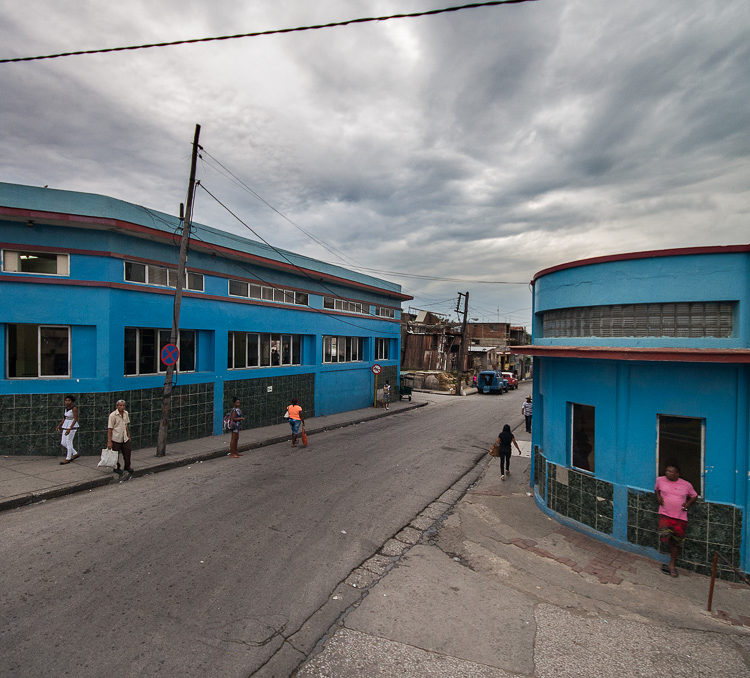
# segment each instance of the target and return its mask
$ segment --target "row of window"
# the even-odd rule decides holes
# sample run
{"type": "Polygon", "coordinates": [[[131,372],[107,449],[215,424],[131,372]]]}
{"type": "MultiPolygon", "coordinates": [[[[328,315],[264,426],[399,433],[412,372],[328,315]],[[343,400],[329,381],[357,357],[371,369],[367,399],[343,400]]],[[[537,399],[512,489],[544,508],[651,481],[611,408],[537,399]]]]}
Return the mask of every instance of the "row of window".
{"type": "Polygon", "coordinates": [[[295,365],[301,365],[301,335],[284,335],[264,333],[229,332],[228,339],[228,356],[227,365],[228,369],[234,369],[252,367],[295,365]]]}
{"type": "Polygon", "coordinates": [[[245,282],[244,281],[229,279],[229,295],[283,303],[302,305],[308,305],[308,294],[306,293],[245,282]]]}
{"type": "MultiPolygon", "coordinates": [[[[176,269],[169,268],[156,265],[146,264],[136,262],[124,261],[124,281],[176,288],[178,274],[176,269]]],[[[204,278],[202,274],[197,273],[190,271],[186,271],[184,289],[204,292],[204,278]]]]}
{"type": "MultiPolygon", "coordinates": [[[[370,305],[365,303],[352,301],[333,297],[323,297],[323,306],[325,309],[345,311],[355,313],[366,314],[370,314],[370,305]]],[[[381,306],[374,306],[374,314],[380,317],[395,318],[395,311],[393,308],[381,306]]]]}
{"type": "MultiPolygon", "coordinates": [[[[153,374],[166,372],[166,366],[161,362],[160,355],[161,348],[170,342],[172,330],[147,328],[125,328],[124,343],[124,373],[129,376],[153,374]]],[[[179,357],[177,365],[178,371],[194,371],[196,363],[196,332],[192,330],[179,330],[177,344],[179,351],[179,357]]]]}
{"type": "MultiPolygon", "coordinates": [[[[6,331],[7,375],[11,378],[69,377],[71,373],[70,356],[70,326],[8,324],[6,331]]],[[[228,333],[228,370],[257,367],[292,366],[302,364],[302,335],[240,332],[233,331],[228,333]]],[[[166,368],[160,359],[160,348],[171,342],[171,330],[165,329],[128,327],[124,331],[124,375],[131,376],[164,373],[166,368]]],[[[323,336],[323,363],[355,362],[364,360],[362,337],[323,336]]],[[[179,359],[176,368],[182,372],[196,371],[197,331],[182,329],[178,334],[179,359]]],[[[375,360],[385,360],[389,358],[390,339],[375,338],[375,360]]]]}
{"type": "Polygon", "coordinates": [[[591,306],[550,310],[542,313],[542,329],[544,338],[577,337],[720,337],[724,338],[732,336],[736,302],[694,302],[690,303],[656,303],[591,306]]]}
{"type": "MultiPolygon", "coordinates": [[[[3,272],[49,275],[69,275],[69,256],[65,254],[3,250],[2,255],[2,268],[3,272]]],[[[228,295],[268,301],[307,306],[310,298],[307,293],[246,282],[240,280],[230,279],[228,283],[228,295]]],[[[124,261],[124,281],[129,282],[175,288],[177,284],[177,269],[168,267],[131,261],[124,261]]],[[[350,301],[333,297],[324,297],[323,302],[324,308],[364,314],[369,314],[370,306],[361,302],[350,301]]],[[[204,292],[204,275],[188,270],[185,274],[184,289],[204,292]]],[[[375,306],[375,315],[382,317],[395,318],[394,308],[375,306]]]]}
{"type": "MultiPolygon", "coordinates": [[[[702,495],[702,474],[705,439],[705,419],[699,418],[658,414],[657,419],[657,475],[662,474],[666,466],[671,463],[677,463],[681,470],[681,477],[689,481],[700,495],[702,495]]],[[[595,407],[577,403],[568,403],[570,423],[569,455],[571,467],[593,473],[595,472],[595,407]]]]}
{"type": "Polygon", "coordinates": [[[348,312],[364,314],[369,314],[369,304],[364,304],[361,302],[356,302],[338,298],[325,296],[323,299],[323,307],[326,309],[347,311],[348,312]]]}

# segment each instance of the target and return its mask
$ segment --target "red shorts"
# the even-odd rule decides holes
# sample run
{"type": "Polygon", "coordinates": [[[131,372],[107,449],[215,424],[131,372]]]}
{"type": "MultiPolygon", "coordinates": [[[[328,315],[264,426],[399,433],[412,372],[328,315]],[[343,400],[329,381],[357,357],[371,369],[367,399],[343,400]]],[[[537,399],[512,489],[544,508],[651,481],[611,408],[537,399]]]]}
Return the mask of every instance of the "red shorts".
{"type": "Polygon", "coordinates": [[[659,515],[659,523],[658,530],[662,542],[667,543],[670,541],[680,544],[685,540],[685,533],[687,521],[673,518],[663,515],[659,515]]]}

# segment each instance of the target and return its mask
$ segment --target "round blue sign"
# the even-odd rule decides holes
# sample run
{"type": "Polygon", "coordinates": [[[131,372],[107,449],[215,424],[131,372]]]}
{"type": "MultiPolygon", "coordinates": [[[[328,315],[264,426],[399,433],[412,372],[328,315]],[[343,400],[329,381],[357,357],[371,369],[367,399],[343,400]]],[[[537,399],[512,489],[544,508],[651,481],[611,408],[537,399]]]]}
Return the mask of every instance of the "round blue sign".
{"type": "Polygon", "coordinates": [[[161,348],[161,362],[167,366],[176,364],[179,358],[179,350],[177,346],[173,344],[167,344],[161,348]]]}

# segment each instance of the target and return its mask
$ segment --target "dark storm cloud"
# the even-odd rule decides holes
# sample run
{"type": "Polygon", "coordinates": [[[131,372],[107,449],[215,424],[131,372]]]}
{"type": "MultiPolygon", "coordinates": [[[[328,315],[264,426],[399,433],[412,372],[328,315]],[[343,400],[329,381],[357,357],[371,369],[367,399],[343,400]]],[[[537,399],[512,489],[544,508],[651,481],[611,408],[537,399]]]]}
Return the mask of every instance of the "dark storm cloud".
{"type": "MultiPolygon", "coordinates": [[[[203,181],[247,222],[275,244],[332,261],[437,276],[528,281],[536,270],[568,260],[620,251],[746,241],[748,134],[750,5],[744,1],[595,3],[571,0],[473,10],[450,15],[240,41],[0,67],[3,180],[99,192],[173,213],[184,196],[193,124],[202,123],[204,147],[292,220],[343,252],[345,262],[317,246],[227,177],[207,156],[198,168],[203,181]]],[[[128,6],[42,2],[32,6],[0,1],[4,17],[3,52],[16,55],[267,29],[438,7],[435,2],[268,2],[239,7],[234,3],[132,2],[128,6]]],[[[470,289],[475,315],[528,322],[528,288],[429,282],[383,275],[401,282],[419,306],[454,297],[457,289],[470,289]]],[[[204,193],[199,192],[196,219],[250,235],[204,193]]]]}

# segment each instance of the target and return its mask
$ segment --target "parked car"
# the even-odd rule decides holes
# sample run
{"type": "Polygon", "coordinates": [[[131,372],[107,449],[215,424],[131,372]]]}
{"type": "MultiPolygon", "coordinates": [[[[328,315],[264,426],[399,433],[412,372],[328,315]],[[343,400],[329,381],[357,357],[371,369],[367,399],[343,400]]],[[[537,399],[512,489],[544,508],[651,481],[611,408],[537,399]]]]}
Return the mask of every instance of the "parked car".
{"type": "Polygon", "coordinates": [[[492,393],[505,393],[508,389],[507,383],[503,380],[502,376],[499,372],[492,370],[486,370],[479,373],[477,377],[477,386],[478,392],[487,394],[492,393]]]}
{"type": "Polygon", "coordinates": [[[511,389],[518,389],[518,379],[510,372],[502,372],[503,378],[507,380],[511,389]]]}

